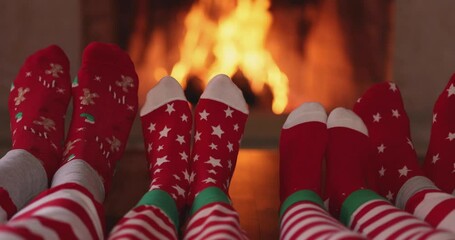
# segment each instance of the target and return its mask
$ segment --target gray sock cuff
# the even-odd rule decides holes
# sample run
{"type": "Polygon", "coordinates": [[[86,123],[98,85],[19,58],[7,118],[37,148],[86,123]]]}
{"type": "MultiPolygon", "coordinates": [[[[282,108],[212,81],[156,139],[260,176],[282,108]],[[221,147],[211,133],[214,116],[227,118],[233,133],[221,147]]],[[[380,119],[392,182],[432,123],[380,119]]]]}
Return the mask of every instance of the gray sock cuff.
{"type": "Polygon", "coordinates": [[[437,188],[432,181],[427,178],[423,176],[414,176],[406,181],[400,189],[397,195],[395,205],[400,209],[404,209],[408,200],[418,192],[422,190],[429,189],[437,189],[437,188]]]}
{"type": "Polygon", "coordinates": [[[101,203],[104,201],[105,193],[104,187],[101,178],[95,170],[87,163],[83,160],[79,159],[75,159],[65,164],[58,169],[53,178],[52,183],[52,187],[71,182],[76,183],[86,188],[89,192],[93,194],[94,198],[101,203]]]}
{"type": "Polygon", "coordinates": [[[21,209],[23,206],[40,193],[48,188],[48,181],[46,172],[40,160],[35,157],[27,151],[20,149],[14,149],[7,152],[5,156],[0,159],[0,186],[8,192],[11,199],[18,209],[21,209]]]}

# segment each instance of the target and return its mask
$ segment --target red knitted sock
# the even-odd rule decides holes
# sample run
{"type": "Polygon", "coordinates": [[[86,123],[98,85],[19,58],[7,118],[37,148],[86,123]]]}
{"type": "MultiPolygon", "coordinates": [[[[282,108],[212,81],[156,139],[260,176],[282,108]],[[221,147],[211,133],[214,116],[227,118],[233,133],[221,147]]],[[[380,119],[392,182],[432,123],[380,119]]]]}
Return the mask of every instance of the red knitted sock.
{"type": "Polygon", "coordinates": [[[368,162],[371,148],[368,136],[368,132],[362,120],[355,114],[351,111],[343,108],[337,108],[332,111],[329,116],[327,122],[329,140],[327,148],[327,195],[329,198],[329,210],[333,216],[338,218],[341,206],[346,198],[354,191],[366,188],[366,176],[369,164],[368,162]]]}
{"type": "Polygon", "coordinates": [[[227,194],[231,178],[235,167],[241,139],[248,114],[248,109],[242,93],[226,75],[216,75],[207,86],[196,108],[195,121],[194,145],[192,150],[191,165],[191,169],[196,173],[195,178],[190,188],[189,200],[191,205],[196,194],[209,187],[215,187],[220,189],[227,194]]]}
{"type": "Polygon", "coordinates": [[[409,120],[404,108],[400,92],[395,83],[384,82],[375,85],[370,88],[355,105],[354,110],[362,119],[367,126],[370,138],[373,145],[376,158],[379,162],[378,170],[373,173],[377,175],[378,187],[378,193],[394,203],[398,192],[405,182],[412,177],[424,175],[418,164],[416,153],[411,140],[410,133],[409,120]]]}
{"type": "Polygon", "coordinates": [[[165,77],[152,89],[148,92],[145,104],[141,110],[141,116],[143,132],[147,153],[147,157],[150,164],[150,174],[152,181],[150,190],[159,189],[165,191],[176,201],[178,209],[182,209],[185,203],[190,181],[194,178],[194,174],[189,172],[188,165],[190,150],[192,119],[192,114],[182,89],[178,82],[171,77],[165,77]]]}
{"type": "Polygon", "coordinates": [[[454,74],[434,105],[433,114],[433,121],[430,142],[424,164],[424,170],[427,176],[441,189],[449,193],[454,193],[455,187],[455,74],[454,74]]]}
{"type": "Polygon", "coordinates": [[[326,125],[327,115],[323,107],[318,103],[305,103],[290,113],[285,123],[281,132],[280,143],[280,198],[282,203],[292,194],[300,190],[311,190],[321,196],[321,185],[322,163],[324,156],[327,143],[327,127],[326,125]]]}
{"type": "Polygon", "coordinates": [[[64,52],[57,46],[53,45],[40,50],[29,56],[21,68],[12,86],[8,102],[13,144],[12,149],[24,149],[32,154],[41,161],[46,171],[48,178],[52,177],[56,169],[61,158],[64,132],[64,120],[68,104],[71,96],[70,91],[69,62],[64,52]]]}
{"type": "Polygon", "coordinates": [[[133,121],[136,115],[137,107],[137,97],[138,81],[134,66],[128,55],[118,47],[112,44],[92,43],[85,48],[83,55],[82,65],[77,77],[73,83],[73,112],[71,124],[64,154],[65,163],[75,159],[80,159],[86,162],[99,173],[103,180],[106,193],[108,191],[116,161],[122,156],[133,121]]]}

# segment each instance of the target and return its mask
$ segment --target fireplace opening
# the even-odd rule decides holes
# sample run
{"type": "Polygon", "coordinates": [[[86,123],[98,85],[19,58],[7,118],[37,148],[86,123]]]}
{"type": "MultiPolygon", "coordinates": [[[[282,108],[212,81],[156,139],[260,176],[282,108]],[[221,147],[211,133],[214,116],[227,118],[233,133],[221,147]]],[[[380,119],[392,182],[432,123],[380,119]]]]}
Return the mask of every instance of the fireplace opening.
{"type": "Polygon", "coordinates": [[[115,0],[117,8],[117,29],[118,41],[130,54],[135,64],[140,80],[139,99],[143,103],[146,92],[156,84],[163,76],[171,75],[180,82],[190,102],[196,103],[206,84],[215,74],[222,73],[229,75],[242,90],[251,109],[270,111],[276,114],[288,113],[304,102],[315,101],[322,103],[328,111],[338,106],[352,107],[359,95],[372,83],[389,80],[391,75],[392,15],[393,1],[374,0],[370,1],[356,0],[345,1],[315,0],[245,0],[227,1],[205,0],[183,0],[155,1],[143,0],[125,1],[115,0]]]}

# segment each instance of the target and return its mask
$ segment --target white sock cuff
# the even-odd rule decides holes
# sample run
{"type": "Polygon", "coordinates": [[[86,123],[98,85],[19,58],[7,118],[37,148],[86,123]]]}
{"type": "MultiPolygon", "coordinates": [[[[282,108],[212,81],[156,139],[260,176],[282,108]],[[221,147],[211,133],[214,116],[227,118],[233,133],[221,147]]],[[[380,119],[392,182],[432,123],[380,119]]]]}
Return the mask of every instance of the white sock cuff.
{"type": "Polygon", "coordinates": [[[406,181],[400,189],[397,194],[396,201],[396,206],[401,209],[404,209],[408,200],[418,192],[422,190],[429,189],[437,189],[437,188],[431,180],[423,176],[414,176],[406,181]]]}
{"type": "Polygon", "coordinates": [[[340,107],[333,110],[332,111],[328,117],[327,123],[327,127],[328,129],[336,127],[343,127],[355,130],[367,136],[368,136],[368,131],[364,123],[359,116],[358,116],[352,111],[345,108],[340,107]]]}
{"type": "Polygon", "coordinates": [[[209,99],[221,102],[228,105],[233,108],[247,114],[249,113],[248,107],[243,96],[242,92],[232,81],[228,76],[223,74],[219,74],[212,78],[206,87],[205,91],[202,94],[200,98],[203,99],[209,99]]]}
{"type": "Polygon", "coordinates": [[[48,180],[46,172],[40,160],[35,157],[27,151],[20,149],[9,150],[0,161],[0,186],[8,192],[11,199],[19,210],[23,207],[31,200],[40,193],[48,188],[48,180]]]}
{"type": "Polygon", "coordinates": [[[65,164],[57,170],[53,178],[52,187],[55,187],[67,183],[76,183],[84,187],[91,193],[92,193],[95,199],[96,200],[101,203],[104,201],[105,193],[104,187],[101,178],[95,170],[87,163],[83,160],[79,159],[75,159],[65,164]]]}
{"type": "Polygon", "coordinates": [[[327,120],[327,115],[325,110],[323,106],[320,104],[316,102],[308,102],[310,103],[305,103],[301,105],[290,113],[285,122],[283,126],[283,129],[287,129],[300,124],[307,122],[320,122],[325,124],[327,120]]]}
{"type": "Polygon", "coordinates": [[[141,117],[147,114],[169,102],[176,100],[180,100],[187,101],[182,88],[178,82],[174,78],[170,76],[166,76],[159,81],[155,87],[154,87],[147,93],[146,100],[143,106],[140,111],[140,115],[141,117]]]}

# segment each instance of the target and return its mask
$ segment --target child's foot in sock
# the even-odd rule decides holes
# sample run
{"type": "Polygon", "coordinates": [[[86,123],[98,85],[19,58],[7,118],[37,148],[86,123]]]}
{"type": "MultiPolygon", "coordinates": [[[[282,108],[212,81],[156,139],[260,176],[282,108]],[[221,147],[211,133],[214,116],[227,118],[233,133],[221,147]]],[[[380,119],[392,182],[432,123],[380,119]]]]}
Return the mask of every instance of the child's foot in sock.
{"type": "Polygon", "coordinates": [[[189,197],[190,207],[195,196],[203,190],[212,187],[218,188],[227,195],[230,182],[235,167],[241,139],[248,114],[248,108],[241,91],[235,85],[227,75],[217,75],[209,82],[196,107],[195,116],[194,145],[192,150],[191,167],[195,174],[194,181],[191,185],[189,197]]]}
{"type": "Polygon", "coordinates": [[[192,123],[192,114],[182,89],[178,82],[173,77],[164,77],[155,87],[148,92],[145,104],[141,110],[141,115],[142,125],[148,160],[150,164],[150,174],[152,181],[150,190],[158,189],[167,192],[176,202],[178,210],[181,210],[185,204],[189,184],[194,176],[188,169],[188,163],[190,156],[191,131],[192,123]]]}
{"type": "Polygon", "coordinates": [[[114,44],[92,43],[84,49],[82,64],[77,77],[73,82],[73,111],[72,120],[64,154],[64,164],[75,159],[83,160],[96,170],[103,180],[105,191],[108,191],[116,162],[123,154],[127,140],[137,109],[137,101],[138,79],[132,62],[127,54],[114,44]]]}
{"type": "Polygon", "coordinates": [[[68,104],[71,96],[70,91],[69,66],[69,62],[64,52],[57,46],[53,45],[36,52],[27,58],[20,70],[11,88],[8,105],[9,103],[10,120],[13,144],[12,148],[26,150],[40,160],[47,174],[48,179],[52,177],[60,161],[62,152],[62,145],[64,133],[64,120],[68,104]]]}
{"type": "Polygon", "coordinates": [[[321,196],[321,185],[322,163],[327,143],[327,127],[326,125],[327,115],[323,107],[318,103],[305,103],[290,113],[285,123],[281,132],[280,143],[280,194],[281,202],[285,201],[289,196],[298,191],[303,190],[310,190],[321,196]]]}
{"type": "Polygon", "coordinates": [[[337,108],[332,111],[329,116],[327,122],[328,133],[327,160],[327,195],[329,198],[329,210],[335,217],[339,217],[340,208],[346,198],[353,192],[362,189],[366,188],[366,173],[368,169],[368,160],[371,148],[368,136],[368,131],[361,119],[351,111],[343,108],[337,108]]]}
{"type": "Polygon", "coordinates": [[[449,193],[454,193],[455,187],[455,106],[455,75],[453,75],[443,92],[440,95],[434,106],[433,113],[433,121],[430,142],[424,164],[424,170],[427,176],[441,189],[449,193]]]}
{"type": "Polygon", "coordinates": [[[404,108],[400,92],[395,83],[384,82],[373,86],[367,91],[355,105],[354,110],[362,119],[367,127],[372,144],[376,159],[378,162],[378,169],[373,173],[377,175],[378,193],[395,203],[397,195],[402,186],[410,179],[416,176],[422,176],[422,172],[419,166],[416,154],[411,140],[410,133],[409,120],[404,108]]]}

